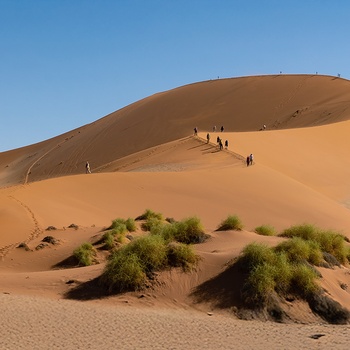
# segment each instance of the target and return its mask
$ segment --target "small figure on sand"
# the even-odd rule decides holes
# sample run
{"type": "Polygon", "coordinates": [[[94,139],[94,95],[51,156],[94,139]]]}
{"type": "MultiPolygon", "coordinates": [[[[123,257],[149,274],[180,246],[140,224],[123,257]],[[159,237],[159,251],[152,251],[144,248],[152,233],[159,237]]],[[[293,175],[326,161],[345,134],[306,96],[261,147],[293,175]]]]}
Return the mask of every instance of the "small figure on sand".
{"type": "Polygon", "coordinates": [[[254,159],[253,154],[250,154],[249,158],[250,162],[250,165],[253,165],[253,161],[254,159]]]}
{"type": "Polygon", "coordinates": [[[225,131],[224,130],[224,126],[221,126],[221,132],[225,131]]]}
{"type": "Polygon", "coordinates": [[[249,166],[250,162],[250,156],[247,156],[246,158],[246,162],[247,168],[249,166]]]}
{"type": "Polygon", "coordinates": [[[219,144],[221,139],[219,138],[221,137],[217,136],[217,143],[219,144]]]}
{"type": "Polygon", "coordinates": [[[217,131],[216,130],[216,126],[213,126],[213,132],[217,131]]]}
{"type": "Polygon", "coordinates": [[[264,123],[263,128],[263,130],[266,130],[266,125],[264,123]]]}
{"type": "Polygon", "coordinates": [[[211,134],[207,133],[207,143],[209,143],[210,139],[210,135],[211,134]]]}
{"type": "Polygon", "coordinates": [[[228,149],[228,140],[225,140],[225,149],[228,149]]]}
{"type": "Polygon", "coordinates": [[[196,126],[194,129],[194,134],[196,137],[198,133],[198,129],[196,126]]]}
{"type": "Polygon", "coordinates": [[[221,151],[223,148],[223,144],[221,138],[219,141],[219,147],[221,151]]]}
{"type": "Polygon", "coordinates": [[[86,165],[85,166],[86,170],[86,174],[91,174],[91,172],[90,165],[88,161],[86,161],[86,165]]]}

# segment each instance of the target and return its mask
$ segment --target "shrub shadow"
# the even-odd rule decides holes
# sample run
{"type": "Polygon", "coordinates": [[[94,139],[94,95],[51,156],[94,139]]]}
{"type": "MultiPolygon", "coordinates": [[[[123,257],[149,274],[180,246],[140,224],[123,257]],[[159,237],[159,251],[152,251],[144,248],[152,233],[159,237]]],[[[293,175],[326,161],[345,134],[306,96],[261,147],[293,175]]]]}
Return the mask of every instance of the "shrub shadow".
{"type": "Polygon", "coordinates": [[[111,295],[101,283],[100,281],[100,277],[79,284],[65,293],[64,296],[67,299],[86,301],[90,300],[101,299],[107,297],[111,295]]]}
{"type": "Polygon", "coordinates": [[[239,265],[238,264],[234,264],[227,267],[223,272],[198,286],[194,290],[191,295],[196,303],[210,303],[215,307],[223,309],[235,307],[239,308],[243,306],[243,301],[241,295],[241,291],[244,281],[244,275],[239,265]]]}

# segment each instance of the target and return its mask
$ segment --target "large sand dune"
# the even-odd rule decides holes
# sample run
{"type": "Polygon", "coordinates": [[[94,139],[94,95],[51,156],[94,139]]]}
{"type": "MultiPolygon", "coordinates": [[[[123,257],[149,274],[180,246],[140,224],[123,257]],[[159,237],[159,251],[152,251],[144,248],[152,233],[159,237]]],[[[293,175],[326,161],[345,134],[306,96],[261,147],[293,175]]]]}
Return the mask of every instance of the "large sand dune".
{"type": "MultiPolygon", "coordinates": [[[[190,296],[193,289],[223,271],[227,262],[238,255],[246,244],[253,241],[261,241],[273,246],[283,239],[278,237],[262,237],[252,231],[260,224],[271,224],[279,231],[294,224],[311,223],[324,228],[337,229],[350,239],[350,158],[347,153],[350,145],[350,82],[335,77],[302,75],[292,76],[279,75],[218,80],[189,85],[149,97],[90,124],[43,142],[0,154],[0,290],[7,293],[11,308],[1,307],[10,327],[17,327],[18,322],[12,313],[22,312],[23,303],[31,302],[30,312],[37,313],[36,306],[40,301],[49,321],[59,317],[60,306],[35,297],[59,299],[73,287],[68,281],[86,282],[98,276],[103,269],[103,264],[85,268],[51,269],[54,265],[68,258],[79,244],[93,238],[116,217],[135,217],[148,208],[161,212],[166,216],[180,219],[194,215],[198,216],[212,239],[195,247],[203,258],[197,271],[186,275],[171,270],[161,275],[162,282],[159,287],[145,293],[130,293],[68,306],[84,318],[91,316],[113,318],[113,312],[121,312],[127,319],[147,314],[149,307],[170,322],[177,325],[180,319],[208,328],[214,343],[177,326],[170,331],[168,339],[158,338],[162,341],[152,348],[230,348],[230,341],[242,341],[236,348],[264,348],[270,343],[269,334],[277,348],[294,349],[309,342],[309,347],[327,348],[331,342],[334,348],[344,348],[344,328],[316,325],[322,321],[303,306],[293,307],[293,320],[312,323],[309,328],[283,327],[267,324],[257,337],[248,336],[257,331],[257,323],[238,321],[226,310],[217,309],[209,300],[201,305],[190,296]],[[245,226],[242,232],[215,233],[218,224],[230,214],[238,214],[245,226]],[[60,240],[60,245],[34,250],[43,237],[51,233],[60,240]],[[220,151],[216,143],[216,136],[229,141],[229,149],[220,151]],[[252,152],[255,157],[255,165],[247,167],[244,160],[252,152]],[[229,329],[244,336],[238,339],[223,335],[229,329]],[[180,332],[177,336],[189,342],[174,343],[175,328],[180,332]],[[91,163],[92,174],[85,174],[85,160],[91,163]],[[213,319],[202,311],[214,313],[219,331],[212,323],[213,319]],[[24,241],[33,251],[15,248],[24,241]],[[213,125],[226,127],[224,132],[212,131],[213,125]],[[314,332],[326,335],[318,340],[310,338],[314,332]],[[45,230],[49,225],[58,228],[52,233],[45,230]],[[212,141],[207,145],[205,136],[210,132],[212,141]],[[198,137],[192,135],[194,126],[199,128],[198,137]],[[73,223],[79,226],[78,230],[67,227],[73,223]],[[107,315],[106,306],[112,306],[111,314],[107,315]],[[267,125],[267,131],[259,131],[263,124],[267,125]],[[180,309],[172,317],[169,310],[180,309]],[[122,304],[127,304],[132,307],[124,310],[122,304]]],[[[339,285],[350,285],[349,269],[342,267],[334,270],[323,269],[322,285],[333,299],[350,309],[350,293],[339,285]]],[[[10,328],[4,336],[7,349],[30,344],[26,334],[14,342],[10,328]]],[[[139,348],[137,338],[129,334],[130,342],[123,342],[123,348],[139,348]]],[[[95,335],[98,348],[106,348],[109,343],[95,335]]],[[[149,332],[155,332],[156,322],[149,313],[149,332]]],[[[72,330],[72,337],[79,339],[79,329],[72,330]]],[[[37,326],[25,327],[37,333],[37,326]]],[[[67,304],[60,310],[67,315],[67,304]]],[[[118,326],[125,335],[129,332],[118,326]]]]}

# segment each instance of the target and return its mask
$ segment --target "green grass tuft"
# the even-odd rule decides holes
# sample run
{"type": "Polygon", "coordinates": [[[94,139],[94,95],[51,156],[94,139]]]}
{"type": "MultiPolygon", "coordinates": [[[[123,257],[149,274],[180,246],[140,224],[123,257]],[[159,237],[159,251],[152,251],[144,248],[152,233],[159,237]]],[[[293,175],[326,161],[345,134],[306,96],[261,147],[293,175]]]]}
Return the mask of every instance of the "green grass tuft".
{"type": "Polygon", "coordinates": [[[96,251],[92,245],[91,243],[83,243],[81,246],[74,250],[73,255],[78,261],[79,266],[87,266],[92,265],[95,261],[96,251]]]}
{"type": "Polygon", "coordinates": [[[146,275],[139,257],[135,254],[129,253],[125,249],[121,249],[114,252],[108,261],[104,271],[100,279],[103,284],[107,286],[110,292],[114,291],[119,292],[129,291],[134,290],[138,290],[142,288],[146,282],[146,275]]]}
{"type": "Polygon", "coordinates": [[[146,209],[144,213],[137,217],[135,220],[146,220],[150,218],[155,218],[161,221],[163,220],[163,215],[160,213],[155,212],[149,209],[146,209]]]}
{"type": "Polygon", "coordinates": [[[181,267],[185,271],[189,271],[193,269],[197,265],[199,258],[195,253],[192,247],[188,245],[181,243],[175,243],[173,242],[167,245],[167,254],[168,264],[173,267],[181,267]]]}
{"type": "Polygon", "coordinates": [[[237,215],[231,215],[221,222],[221,223],[217,229],[217,231],[238,230],[242,230],[244,226],[243,225],[240,219],[237,215]]]}
{"type": "Polygon", "coordinates": [[[166,245],[164,240],[161,236],[157,235],[147,235],[149,236],[140,237],[134,240],[125,246],[125,250],[126,254],[134,254],[139,257],[140,261],[143,266],[144,270],[147,274],[160,269],[166,266],[167,258],[167,252],[166,245]]]}
{"type": "Polygon", "coordinates": [[[262,225],[257,227],[256,227],[254,231],[258,234],[261,235],[268,236],[272,236],[276,235],[276,231],[274,227],[269,225],[262,225]]]}

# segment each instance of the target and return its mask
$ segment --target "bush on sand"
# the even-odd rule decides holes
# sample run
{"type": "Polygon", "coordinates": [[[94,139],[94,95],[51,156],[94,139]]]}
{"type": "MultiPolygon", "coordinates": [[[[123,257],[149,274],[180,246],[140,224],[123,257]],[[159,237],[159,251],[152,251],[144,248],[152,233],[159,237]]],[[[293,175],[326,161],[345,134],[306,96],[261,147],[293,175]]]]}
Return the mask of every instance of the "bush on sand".
{"type": "Polygon", "coordinates": [[[217,231],[238,230],[242,230],[244,226],[243,225],[240,219],[237,215],[229,215],[226,219],[222,221],[217,229],[217,231]]]}
{"type": "Polygon", "coordinates": [[[79,265],[82,266],[87,266],[92,265],[95,261],[96,254],[96,250],[94,248],[91,243],[83,243],[81,246],[74,250],[73,255],[77,260],[79,265]]]}

